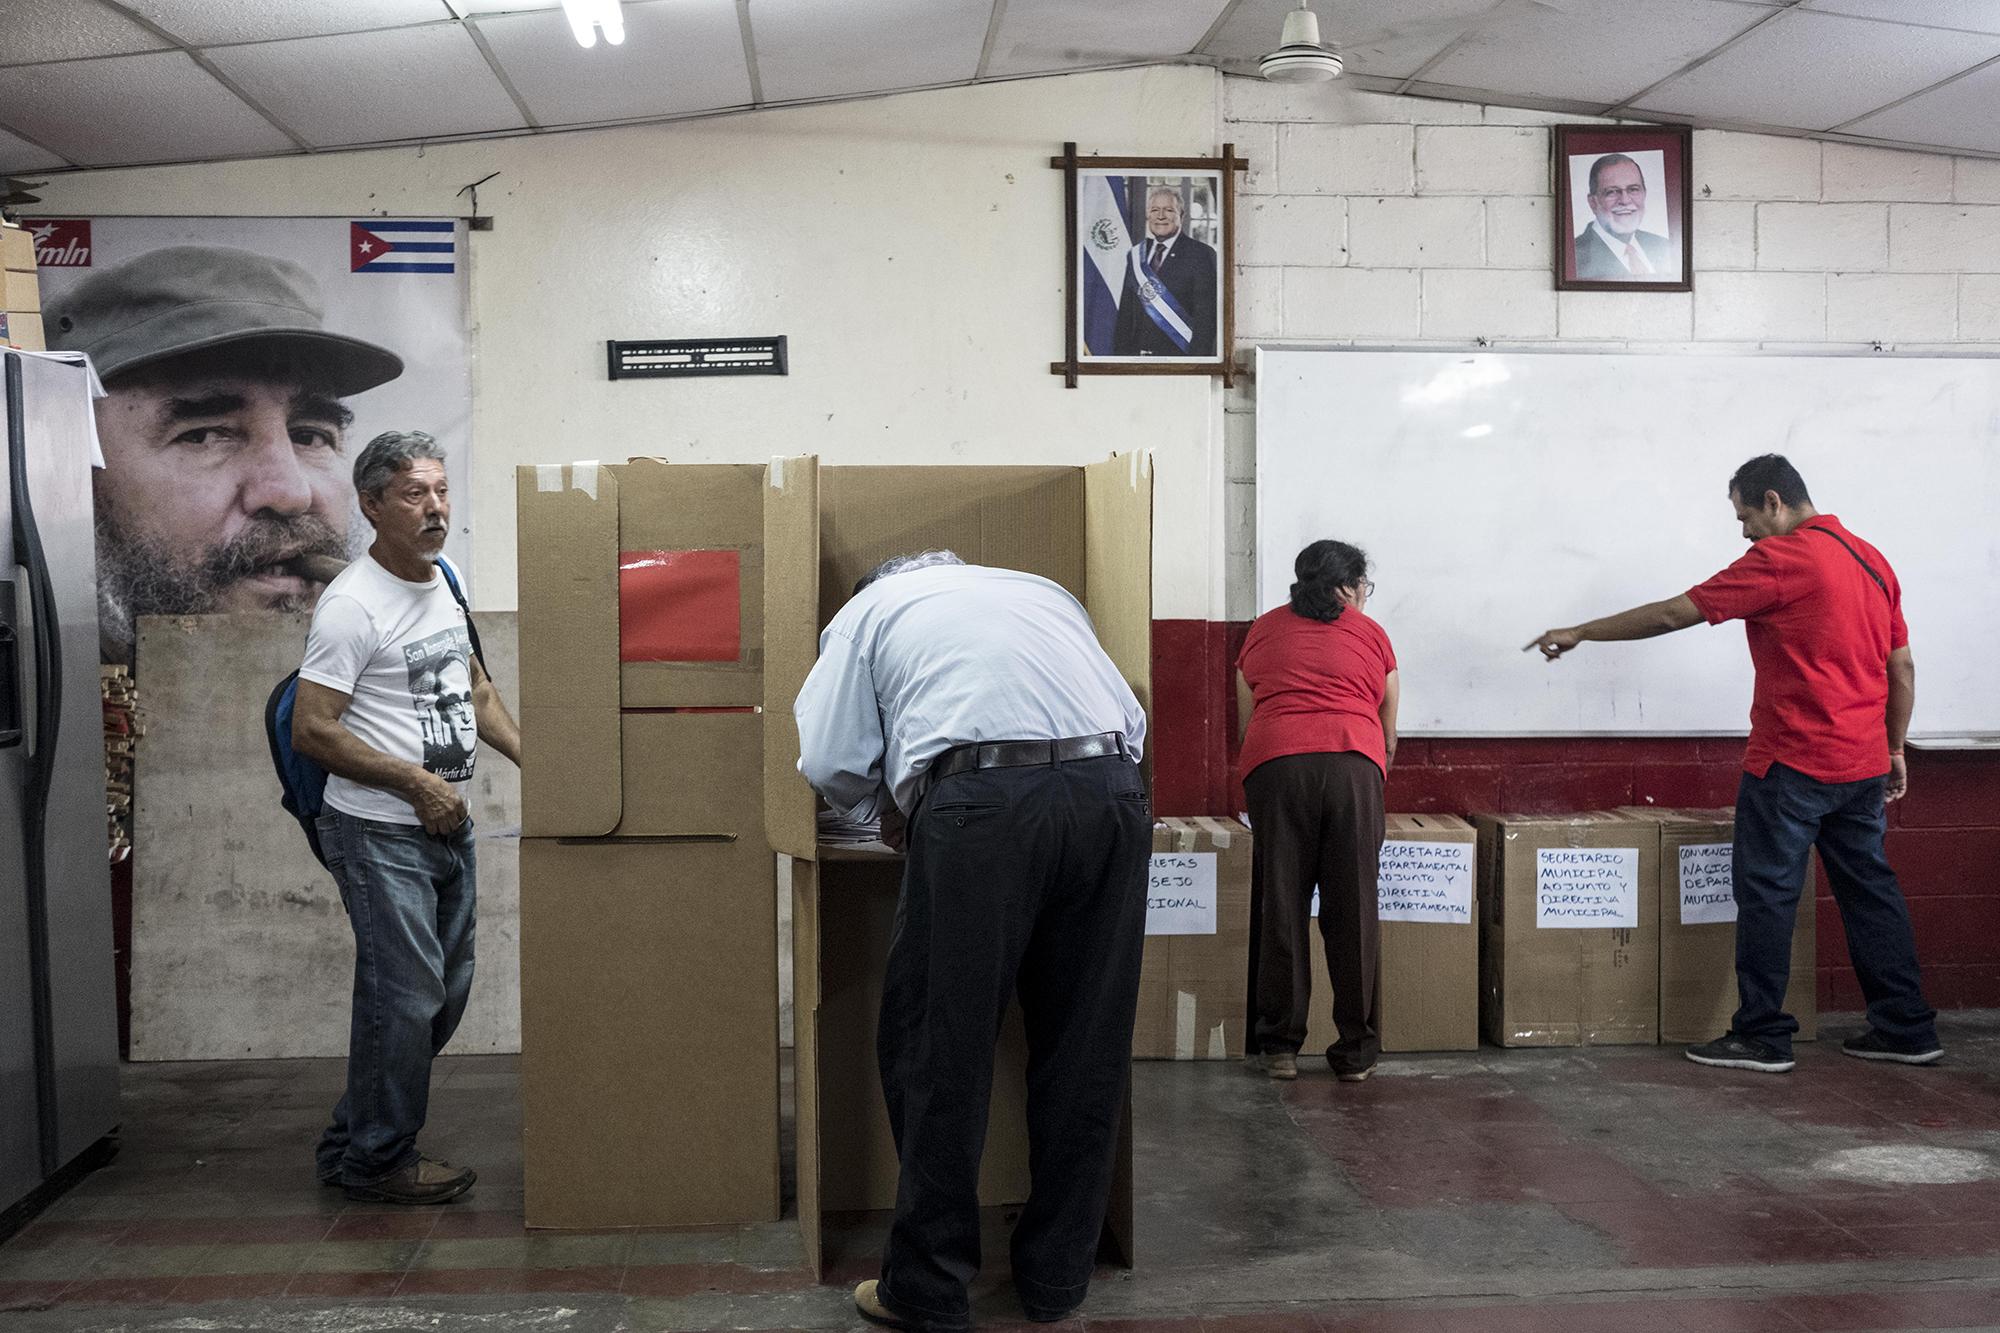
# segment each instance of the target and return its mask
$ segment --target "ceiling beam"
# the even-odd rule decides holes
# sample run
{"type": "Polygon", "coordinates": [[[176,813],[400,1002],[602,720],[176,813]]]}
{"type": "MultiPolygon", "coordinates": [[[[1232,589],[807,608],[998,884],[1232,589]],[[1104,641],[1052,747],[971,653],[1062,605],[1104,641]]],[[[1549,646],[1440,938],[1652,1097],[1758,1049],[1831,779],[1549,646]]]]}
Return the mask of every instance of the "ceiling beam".
{"type": "Polygon", "coordinates": [[[1197,41],[1192,49],[1196,53],[1201,53],[1218,38],[1237,11],[1245,4],[1248,0],[1228,0],[1202,37],[1197,41]]]}
{"type": "Polygon", "coordinates": [[[975,80],[983,80],[989,77],[990,64],[999,33],[1004,21],[1008,0],[994,0],[992,5],[979,59],[974,76],[975,80]]]}
{"type": "Polygon", "coordinates": [[[313,153],[316,148],[283,120],[238,85],[199,49],[142,15],[115,0],[97,0],[100,4],[157,37],[170,43],[212,78],[293,143],[302,153],[313,153]]]}
{"type": "Polygon", "coordinates": [[[461,25],[471,38],[494,77],[514,104],[531,132],[540,133],[544,128],[512,81],[480,28],[476,15],[468,15],[460,20],[461,25]]]}
{"type": "Polygon", "coordinates": [[[1643,98],[1676,79],[1710,62],[1754,33],[1768,25],[1782,20],[1801,4],[1804,0],[1783,0],[1783,6],[1750,24],[1735,35],[1707,52],[1622,100],[1601,109],[1597,114],[1613,116],[1641,102],[1643,98]]]}
{"type": "Polygon", "coordinates": [[[1995,56],[1927,86],[1830,127],[1830,132],[1840,132],[1859,121],[1902,105],[2000,63],[2000,56],[1995,56]]]}
{"type": "Polygon", "coordinates": [[[744,57],[753,106],[764,106],[765,100],[757,55],[749,0],[737,0],[738,18],[744,57]]]}

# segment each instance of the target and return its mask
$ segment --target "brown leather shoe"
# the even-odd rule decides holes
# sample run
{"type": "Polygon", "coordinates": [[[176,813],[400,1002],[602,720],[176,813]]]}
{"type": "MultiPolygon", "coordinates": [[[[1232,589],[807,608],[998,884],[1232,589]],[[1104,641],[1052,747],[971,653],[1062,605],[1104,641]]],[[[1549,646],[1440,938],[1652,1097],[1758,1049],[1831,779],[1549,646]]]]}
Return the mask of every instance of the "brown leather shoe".
{"type": "Polygon", "coordinates": [[[857,1311],[866,1319],[874,1323],[895,1329],[908,1330],[914,1329],[915,1325],[892,1311],[880,1298],[878,1292],[879,1279],[869,1279],[858,1284],[854,1292],[854,1301],[857,1311]]]}
{"type": "Polygon", "coordinates": [[[447,1163],[420,1156],[415,1162],[378,1181],[365,1184],[348,1183],[343,1186],[346,1196],[351,1199],[409,1205],[429,1205],[445,1203],[465,1193],[477,1180],[476,1172],[469,1168],[456,1168],[447,1163]]]}

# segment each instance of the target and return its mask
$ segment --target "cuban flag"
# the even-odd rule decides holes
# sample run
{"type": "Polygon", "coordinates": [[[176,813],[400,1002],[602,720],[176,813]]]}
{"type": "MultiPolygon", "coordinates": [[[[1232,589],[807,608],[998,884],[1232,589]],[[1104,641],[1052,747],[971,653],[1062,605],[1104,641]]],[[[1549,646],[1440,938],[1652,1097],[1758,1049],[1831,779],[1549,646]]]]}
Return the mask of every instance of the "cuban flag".
{"type": "Polygon", "coordinates": [[[1095,356],[1111,356],[1126,255],[1133,249],[1132,230],[1121,203],[1127,188],[1123,176],[1083,175],[1079,183],[1078,215],[1079,243],[1090,262],[1078,273],[1082,292],[1082,351],[1095,356]]]}
{"type": "Polygon", "coordinates": [[[350,271],[356,273],[412,273],[453,274],[456,254],[456,222],[449,220],[406,220],[374,219],[350,222],[350,271]]]}

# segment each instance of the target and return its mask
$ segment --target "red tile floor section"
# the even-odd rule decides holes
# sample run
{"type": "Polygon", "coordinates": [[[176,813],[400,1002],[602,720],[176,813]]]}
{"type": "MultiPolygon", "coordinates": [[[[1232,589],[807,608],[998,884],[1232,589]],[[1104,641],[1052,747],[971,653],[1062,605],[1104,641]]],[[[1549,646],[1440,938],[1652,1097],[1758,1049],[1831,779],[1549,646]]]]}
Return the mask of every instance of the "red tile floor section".
{"type": "MultiPolygon", "coordinates": [[[[1948,1018],[1949,1065],[1915,1070],[1844,1060],[1829,1041],[1802,1047],[1799,1071],[1784,1078],[1703,1070],[1659,1049],[1511,1052],[1394,1059],[1366,1085],[1336,1084],[1322,1068],[1281,1086],[1236,1066],[1140,1065],[1136,1077],[1141,1267],[1132,1273],[1102,1271],[1085,1315],[1053,1329],[1193,1333],[1388,1333],[2000,1328],[2000,1014],[1948,1018]],[[1953,1153],[1963,1179],[1912,1183],[1827,1165],[1886,1148],[1906,1167],[1953,1153]]],[[[128,1067],[123,1152],[0,1248],[0,1325],[12,1330],[118,1328],[258,1327],[309,1310],[418,1309],[437,1330],[488,1327],[496,1297],[539,1311],[537,1327],[576,1329],[853,1327],[847,1286],[874,1271],[879,1222],[843,1234],[824,1285],[807,1272],[793,1223],[675,1232],[530,1233],[523,1230],[517,1077],[508,1056],[441,1060],[428,1149],[480,1167],[480,1186],[452,1206],[417,1211],[354,1203],[310,1181],[309,1143],[341,1074],[332,1060],[128,1067]],[[545,1323],[554,1297],[571,1322],[545,1323]]],[[[975,1307],[982,1327],[1024,1327],[990,1273],[975,1307]]],[[[1005,1257],[998,1215],[988,1255],[1005,1257]]]]}

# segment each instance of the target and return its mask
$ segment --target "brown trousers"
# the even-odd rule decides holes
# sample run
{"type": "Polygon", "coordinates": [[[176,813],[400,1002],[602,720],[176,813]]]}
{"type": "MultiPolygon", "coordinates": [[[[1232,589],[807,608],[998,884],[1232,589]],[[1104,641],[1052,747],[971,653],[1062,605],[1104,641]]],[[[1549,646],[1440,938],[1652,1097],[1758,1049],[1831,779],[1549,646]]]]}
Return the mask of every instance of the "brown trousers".
{"type": "Polygon", "coordinates": [[[1318,918],[1328,963],[1339,1042],[1326,1053],[1336,1071],[1372,1066],[1380,1050],[1378,1028],[1379,982],[1378,861],[1384,834],[1384,775],[1371,759],[1354,752],[1285,755],[1261,764],[1244,779],[1253,833],[1252,907],[1254,1040],[1257,1051],[1297,1053],[1305,1040],[1311,1011],[1312,977],[1307,931],[1315,885],[1321,894],[1318,918]]]}

